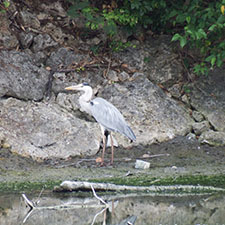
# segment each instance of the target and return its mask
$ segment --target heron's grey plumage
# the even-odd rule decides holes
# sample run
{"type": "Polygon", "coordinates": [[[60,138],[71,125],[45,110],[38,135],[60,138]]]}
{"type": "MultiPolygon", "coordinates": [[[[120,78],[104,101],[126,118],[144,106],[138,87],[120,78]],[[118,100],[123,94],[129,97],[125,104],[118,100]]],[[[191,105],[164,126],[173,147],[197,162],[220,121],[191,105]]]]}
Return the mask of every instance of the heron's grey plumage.
{"type": "Polygon", "coordinates": [[[110,135],[112,154],[111,163],[113,163],[113,156],[114,152],[113,137],[111,133],[111,131],[116,132],[118,132],[124,135],[130,139],[131,140],[135,142],[136,138],[132,130],[127,124],[123,116],[119,111],[117,108],[107,101],[105,99],[98,97],[92,100],[93,92],[92,88],[86,83],[85,83],[74,86],[71,86],[66,88],[66,90],[75,90],[82,91],[85,93],[79,97],[79,102],[82,110],[92,115],[99,124],[100,124],[103,136],[103,142],[102,161],[102,165],[104,161],[104,155],[105,149],[107,142],[108,135],[110,135]]]}
{"type": "Polygon", "coordinates": [[[97,97],[90,102],[90,109],[93,116],[99,124],[100,124],[106,129],[110,131],[117,132],[118,132],[124,135],[130,139],[130,140],[135,141],[136,139],[135,135],[131,129],[127,124],[123,116],[116,107],[104,99],[102,98],[97,97]]]}

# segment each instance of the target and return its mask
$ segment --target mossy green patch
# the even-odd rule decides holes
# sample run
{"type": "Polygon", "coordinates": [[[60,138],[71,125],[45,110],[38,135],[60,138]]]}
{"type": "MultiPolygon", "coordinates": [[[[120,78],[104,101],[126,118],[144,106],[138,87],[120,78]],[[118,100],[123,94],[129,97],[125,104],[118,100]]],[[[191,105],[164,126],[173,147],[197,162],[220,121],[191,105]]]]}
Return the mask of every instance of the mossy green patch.
{"type": "Polygon", "coordinates": [[[195,176],[190,175],[186,175],[170,177],[159,178],[157,177],[139,176],[125,177],[119,178],[117,177],[101,179],[91,179],[92,182],[96,182],[111,183],[122,185],[139,186],[163,185],[195,185],[210,186],[224,188],[225,186],[225,174],[220,174],[222,175],[193,175],[195,176]]]}
{"type": "MultiPolygon", "coordinates": [[[[145,176],[141,175],[137,176],[119,177],[94,179],[85,180],[90,182],[111,183],[120,185],[137,186],[150,186],[155,185],[159,186],[182,185],[208,186],[224,188],[225,186],[225,174],[219,175],[197,175],[193,176],[189,175],[176,176],[172,177],[162,177],[164,178],[145,176]]],[[[32,182],[28,181],[24,182],[25,181],[19,182],[4,182],[0,183],[0,192],[10,192],[33,191],[38,191],[43,189],[48,190],[53,190],[54,186],[58,186],[61,182],[61,181],[48,180],[43,182],[32,182]]]]}
{"type": "Polygon", "coordinates": [[[40,182],[4,182],[0,183],[0,192],[12,192],[29,191],[42,190],[43,188],[46,190],[52,190],[54,187],[55,186],[60,184],[62,182],[60,181],[54,181],[48,180],[50,181],[40,182]]]}

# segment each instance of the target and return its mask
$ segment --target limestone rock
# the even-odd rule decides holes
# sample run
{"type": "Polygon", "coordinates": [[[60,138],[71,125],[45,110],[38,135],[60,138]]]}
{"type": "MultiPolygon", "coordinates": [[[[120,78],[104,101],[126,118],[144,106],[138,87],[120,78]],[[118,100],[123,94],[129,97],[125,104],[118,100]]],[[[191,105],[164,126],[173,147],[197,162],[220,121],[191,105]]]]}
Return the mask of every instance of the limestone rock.
{"type": "Polygon", "coordinates": [[[195,121],[200,122],[202,122],[204,120],[204,116],[199,112],[194,110],[193,112],[192,110],[192,115],[195,121]]]}
{"type": "Polygon", "coordinates": [[[119,74],[118,75],[119,80],[123,82],[124,81],[129,79],[129,74],[124,71],[119,74]]]}
{"type": "Polygon", "coordinates": [[[58,43],[62,45],[63,44],[65,40],[69,40],[73,38],[73,36],[65,33],[63,32],[62,28],[51,23],[47,23],[46,25],[42,27],[42,31],[45,33],[46,33],[50,34],[53,39],[58,43]]]}
{"type": "Polygon", "coordinates": [[[164,45],[166,44],[161,44],[161,46],[164,46],[163,48],[158,50],[156,54],[151,58],[150,62],[147,67],[149,79],[157,83],[159,83],[169,87],[172,83],[176,82],[182,79],[182,73],[183,69],[181,64],[178,60],[178,56],[176,54],[172,52],[173,51],[164,45]]]}
{"type": "Polygon", "coordinates": [[[59,93],[57,96],[56,100],[57,104],[66,109],[69,111],[74,111],[74,112],[78,111],[80,107],[79,104],[78,100],[79,96],[78,94],[73,94],[59,93]]]}
{"type": "Polygon", "coordinates": [[[120,62],[125,64],[128,65],[129,69],[134,70],[138,70],[142,71],[144,68],[144,57],[143,50],[140,48],[127,48],[127,49],[121,52],[117,53],[113,53],[113,57],[119,60],[120,60],[120,62]]]}
{"type": "Polygon", "coordinates": [[[11,49],[17,47],[19,43],[15,35],[11,33],[9,26],[10,26],[10,22],[7,18],[7,17],[4,13],[0,13],[0,25],[1,29],[0,36],[0,45],[4,47],[4,48],[11,49]]]}
{"type": "Polygon", "coordinates": [[[19,35],[21,44],[23,48],[29,48],[32,44],[34,36],[34,34],[30,32],[30,33],[21,32],[19,35]]]}
{"type": "Polygon", "coordinates": [[[47,49],[51,47],[53,47],[57,46],[57,42],[56,42],[47,34],[40,34],[35,37],[34,38],[32,48],[33,51],[36,52],[41,51],[47,49]]]}
{"type": "Polygon", "coordinates": [[[136,46],[136,48],[131,47],[126,49],[122,52],[112,54],[116,58],[122,63],[127,64],[130,70],[137,71],[144,71],[149,79],[155,83],[160,83],[167,87],[171,87],[176,82],[183,79],[183,68],[181,62],[177,59],[179,59],[178,55],[174,53],[172,48],[170,47],[171,43],[171,36],[165,36],[161,35],[158,39],[150,39],[140,45],[136,46]]]}
{"type": "Polygon", "coordinates": [[[198,135],[199,135],[204,132],[210,129],[210,126],[208,121],[201,121],[203,122],[199,122],[193,123],[193,129],[195,134],[198,135]]]}
{"type": "Polygon", "coordinates": [[[190,133],[186,135],[186,138],[189,140],[196,140],[196,135],[194,133],[190,133]]]}
{"type": "Polygon", "coordinates": [[[93,155],[99,150],[100,130],[97,123],[83,121],[67,111],[61,108],[56,104],[38,103],[26,102],[18,100],[14,98],[9,98],[0,100],[0,109],[1,107],[0,116],[0,136],[4,136],[6,138],[6,142],[10,144],[12,151],[24,156],[30,156],[35,159],[38,160],[57,157],[58,158],[67,158],[70,156],[93,155]]]}
{"type": "Polygon", "coordinates": [[[31,27],[35,29],[36,29],[40,28],[40,21],[37,19],[36,15],[26,10],[22,11],[19,12],[21,13],[19,13],[24,27],[31,27]]]}
{"type": "Polygon", "coordinates": [[[210,131],[207,131],[201,134],[200,138],[199,136],[199,140],[201,143],[205,143],[213,146],[225,146],[225,132],[223,132],[208,130],[210,131]]]}
{"type": "Polygon", "coordinates": [[[67,16],[67,13],[63,7],[61,2],[57,1],[55,2],[50,3],[52,4],[48,4],[48,2],[41,3],[40,7],[42,11],[43,14],[43,12],[47,13],[48,16],[52,16],[53,18],[53,16],[57,17],[55,16],[61,17],[63,18],[67,16]]]}
{"type": "Polygon", "coordinates": [[[180,98],[181,96],[181,88],[180,84],[174,84],[173,86],[168,89],[168,90],[172,96],[176,98],[180,98]]]}
{"type": "Polygon", "coordinates": [[[76,54],[72,51],[65,48],[60,48],[53,52],[52,52],[50,56],[47,61],[47,65],[51,67],[52,68],[56,68],[60,65],[64,65],[62,66],[66,67],[72,64],[73,63],[77,63],[84,59],[85,57],[85,56],[80,54],[76,54]]]}
{"type": "Polygon", "coordinates": [[[48,80],[48,71],[40,67],[38,67],[33,64],[33,60],[31,56],[25,53],[14,51],[0,51],[0,60],[1,64],[0,71],[0,96],[10,96],[25,100],[29,100],[27,99],[38,101],[42,99],[44,94],[46,84],[48,80]]]}
{"type": "MultiPolygon", "coordinates": [[[[128,81],[123,83],[123,85],[115,84],[106,86],[100,94],[104,98],[115,105],[121,112],[124,116],[136,135],[137,141],[133,144],[148,144],[165,141],[173,138],[178,135],[185,135],[191,131],[193,120],[191,119],[189,114],[182,105],[178,104],[174,100],[170,98],[156,85],[151,82],[141,73],[137,73],[133,76],[135,77],[135,82],[128,81]]],[[[116,135],[117,142],[127,147],[127,143],[121,135],[116,135]]]]}
{"type": "Polygon", "coordinates": [[[0,149],[5,141],[5,135],[4,137],[3,133],[0,132],[0,149]]]}
{"type": "Polygon", "coordinates": [[[108,79],[112,82],[118,82],[119,78],[118,80],[117,72],[113,70],[110,70],[108,74],[107,75],[108,79]]]}
{"type": "Polygon", "coordinates": [[[192,84],[192,90],[190,93],[190,98],[191,106],[193,107],[202,114],[217,131],[225,131],[225,87],[225,77],[224,68],[220,68],[222,69],[216,69],[213,71],[211,71],[207,77],[200,77],[197,81],[192,84]]]}
{"type": "Polygon", "coordinates": [[[187,95],[183,95],[181,98],[182,102],[183,102],[189,106],[190,106],[189,97],[188,99],[187,95]]]}

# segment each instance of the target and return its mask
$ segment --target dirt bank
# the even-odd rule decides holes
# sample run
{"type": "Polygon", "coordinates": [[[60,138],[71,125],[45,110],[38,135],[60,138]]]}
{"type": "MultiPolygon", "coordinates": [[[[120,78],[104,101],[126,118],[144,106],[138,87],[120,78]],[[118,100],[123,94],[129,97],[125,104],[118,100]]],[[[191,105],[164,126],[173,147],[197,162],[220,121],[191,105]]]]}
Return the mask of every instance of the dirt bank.
{"type": "MultiPolygon", "coordinates": [[[[181,137],[164,143],[130,149],[125,149],[117,148],[115,155],[115,162],[113,167],[111,166],[100,167],[95,161],[96,156],[88,158],[71,158],[67,160],[52,159],[42,162],[35,162],[31,159],[27,158],[23,158],[18,155],[13,154],[7,149],[0,149],[0,184],[2,190],[18,190],[29,189],[33,184],[38,185],[33,189],[40,189],[44,184],[46,188],[51,189],[53,185],[58,183],[63,180],[91,180],[112,181],[116,183],[137,184],[142,184],[147,185],[164,183],[171,184],[177,183],[194,184],[204,184],[225,187],[225,169],[224,165],[225,153],[224,148],[220,147],[211,147],[207,145],[201,145],[196,141],[181,137]],[[148,157],[143,160],[151,163],[150,169],[144,170],[135,169],[134,165],[137,158],[141,158],[144,156],[148,157]],[[192,179],[194,177],[198,179],[192,179]]],[[[109,162],[110,156],[110,150],[106,156],[106,162],[109,162]]]]}

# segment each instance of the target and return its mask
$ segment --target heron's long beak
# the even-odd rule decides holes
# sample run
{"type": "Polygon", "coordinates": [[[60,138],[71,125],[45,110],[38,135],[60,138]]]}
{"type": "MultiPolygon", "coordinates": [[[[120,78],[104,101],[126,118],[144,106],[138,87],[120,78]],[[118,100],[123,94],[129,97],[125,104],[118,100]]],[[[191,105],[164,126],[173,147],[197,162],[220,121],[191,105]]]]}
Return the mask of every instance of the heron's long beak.
{"type": "Polygon", "coordinates": [[[65,90],[79,90],[80,86],[78,85],[74,86],[70,86],[65,88],[65,90]]]}

